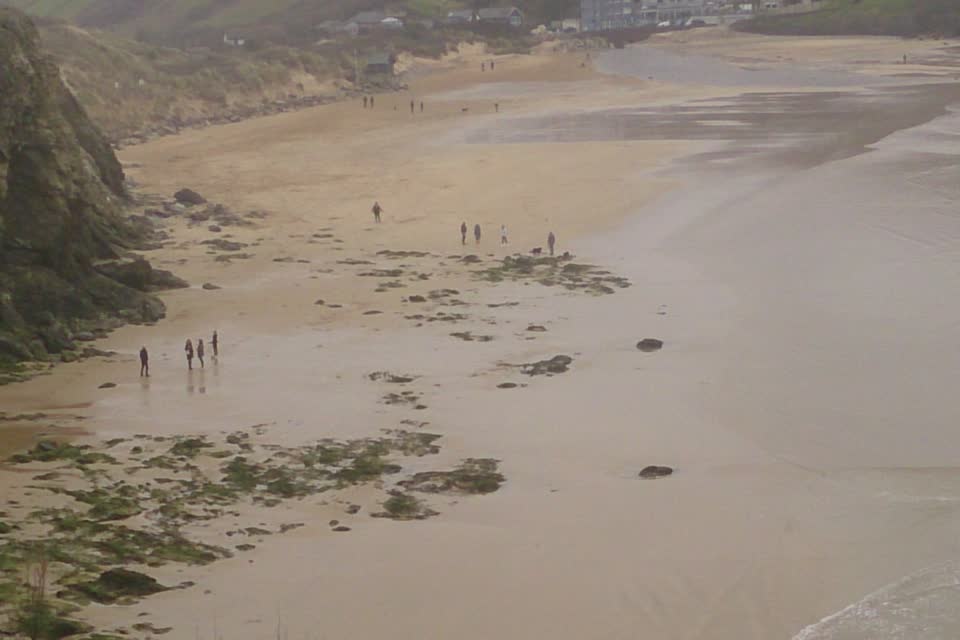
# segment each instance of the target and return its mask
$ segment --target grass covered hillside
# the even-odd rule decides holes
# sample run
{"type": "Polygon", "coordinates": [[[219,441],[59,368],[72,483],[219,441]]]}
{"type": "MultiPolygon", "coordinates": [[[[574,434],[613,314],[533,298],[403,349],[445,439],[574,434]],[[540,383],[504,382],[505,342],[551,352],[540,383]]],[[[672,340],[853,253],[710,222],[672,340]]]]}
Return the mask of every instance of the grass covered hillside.
{"type": "Polygon", "coordinates": [[[57,21],[42,23],[40,31],[44,47],[60,65],[63,78],[96,123],[115,140],[155,127],[193,123],[227,113],[244,113],[263,108],[264,103],[307,96],[326,95],[335,98],[349,61],[335,54],[278,46],[272,46],[249,50],[236,48],[183,50],[134,41],[108,32],[88,32],[78,27],[57,21]]]}
{"type": "Polygon", "coordinates": [[[83,27],[105,29],[139,40],[175,46],[206,43],[220,37],[225,30],[240,29],[252,31],[254,35],[265,33],[272,42],[301,43],[315,38],[315,25],[326,20],[344,20],[361,11],[375,9],[402,10],[412,17],[439,19],[445,17],[449,10],[467,7],[483,7],[498,4],[513,4],[525,12],[532,26],[546,21],[579,15],[579,0],[423,0],[0,0],[0,5],[6,4],[40,17],[63,19],[83,27]]]}
{"type": "Polygon", "coordinates": [[[960,36],[960,0],[825,0],[823,9],[810,13],[791,15],[764,15],[737,25],[737,29],[760,33],[791,35],[885,35],[908,36],[931,35],[946,37],[960,36]]]}

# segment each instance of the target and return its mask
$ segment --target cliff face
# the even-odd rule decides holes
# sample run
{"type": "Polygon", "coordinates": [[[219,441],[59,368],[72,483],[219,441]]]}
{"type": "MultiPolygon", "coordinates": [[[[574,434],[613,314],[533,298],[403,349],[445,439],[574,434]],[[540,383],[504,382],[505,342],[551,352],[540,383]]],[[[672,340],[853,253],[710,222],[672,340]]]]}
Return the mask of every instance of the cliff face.
{"type": "Polygon", "coordinates": [[[121,167],[108,144],[61,81],[57,67],[40,50],[38,33],[30,20],[16,10],[0,9],[0,361],[39,359],[74,349],[74,334],[109,329],[125,322],[152,322],[163,316],[163,305],[156,298],[126,286],[104,274],[116,275],[119,252],[133,245],[138,238],[122,214],[124,179],[121,167]]]}

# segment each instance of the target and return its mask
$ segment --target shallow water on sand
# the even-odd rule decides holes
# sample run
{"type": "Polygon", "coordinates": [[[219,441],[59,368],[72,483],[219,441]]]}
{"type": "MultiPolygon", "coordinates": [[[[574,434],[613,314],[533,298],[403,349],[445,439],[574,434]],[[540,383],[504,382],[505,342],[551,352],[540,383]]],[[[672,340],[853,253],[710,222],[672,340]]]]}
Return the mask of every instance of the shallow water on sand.
{"type": "Polygon", "coordinates": [[[754,92],[738,94],[719,100],[698,100],[679,105],[576,111],[545,116],[515,117],[465,131],[465,141],[478,144],[661,140],[735,141],[723,150],[709,152],[709,158],[723,161],[752,155],[766,163],[773,162],[808,167],[862,152],[866,146],[894,132],[940,115],[949,104],[960,101],[960,84],[880,88],[868,91],[754,92]]]}
{"type": "Polygon", "coordinates": [[[642,45],[625,49],[608,51],[597,58],[596,66],[601,72],[687,84],[741,88],[758,87],[796,87],[807,86],[820,88],[877,85],[904,83],[902,79],[896,80],[842,71],[781,65],[776,68],[766,68],[747,65],[738,65],[717,58],[694,54],[685,54],[642,45]]]}

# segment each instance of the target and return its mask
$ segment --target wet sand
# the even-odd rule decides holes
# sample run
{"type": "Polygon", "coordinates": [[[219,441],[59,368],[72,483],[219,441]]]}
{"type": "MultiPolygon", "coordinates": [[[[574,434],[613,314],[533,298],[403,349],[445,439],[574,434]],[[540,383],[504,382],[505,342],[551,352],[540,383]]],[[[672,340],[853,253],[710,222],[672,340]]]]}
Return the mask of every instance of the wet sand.
{"type": "MultiPolygon", "coordinates": [[[[957,179],[957,88],[867,82],[855,48],[825,76],[858,79],[818,88],[817,48],[783,39],[776,83],[685,81],[670,41],[610,53],[619,62],[637,55],[637,79],[583,71],[579,57],[503,60],[496,83],[469,66],[425,78],[426,117],[408,116],[405,97],[383,97],[374,115],[355,105],[334,105],[160,140],[122,154],[144,190],[166,194],[186,185],[237,210],[264,209],[270,215],[255,228],[227,230],[255,257],[223,264],[194,241],[212,237],[205,226],[172,228],[179,244],[149,256],[194,283],[217,282],[222,290],[168,293],[169,319],[155,327],[123,328],[96,346],[117,350],[116,362],[83,362],[0,392],[3,409],[85,415],[84,427],[103,438],[130,433],[207,433],[267,422],[276,441],[291,445],[327,436],[363,437],[412,419],[443,435],[444,457],[498,457],[508,484],[492,495],[440,503],[441,516],[415,523],[354,518],[348,535],[327,534],[328,508],[311,501],[292,509],[308,525],[259,546],[254,554],[176,573],[197,587],[158,595],[127,608],[93,608],[87,617],[104,626],[128,624],[144,611],[173,638],[348,637],[583,638],[787,638],[871,593],[930,566],[939,585],[957,549],[956,404],[949,395],[959,367],[953,353],[957,179]],[[532,284],[479,282],[453,256],[474,252],[484,261],[544,244],[547,228],[557,232],[562,249],[632,280],[633,287],[599,298],[532,284]],[[413,373],[426,410],[385,405],[369,371],[413,373]],[[203,372],[184,372],[182,339],[207,335],[217,327],[223,339],[222,357],[203,372]],[[568,374],[530,379],[503,365],[561,354],[575,358],[568,374]],[[465,306],[403,300],[443,288],[456,289],[465,306]],[[460,247],[459,220],[485,227],[483,245],[460,247]],[[139,344],[152,347],[154,377],[134,379],[139,344]],[[646,79],[651,46],[677,77],[646,79]],[[674,466],[674,476],[651,482],[636,478],[648,463],[674,466]],[[663,351],[645,355],[633,345],[646,336],[665,340],[663,351]],[[406,316],[462,312],[459,322],[420,322],[406,316]],[[490,342],[466,342],[449,336],[456,330],[491,335],[490,342]],[[368,209],[374,198],[385,206],[384,225],[374,226],[368,209]],[[429,252],[427,256],[384,258],[384,249],[429,252]],[[363,270],[401,268],[399,276],[371,278],[363,270]],[[508,224],[512,245],[497,246],[497,227],[508,224]],[[500,82],[514,87],[494,115],[500,82]],[[399,280],[405,288],[375,291],[386,280],[399,280]],[[527,385],[499,390],[505,380],[527,385]]],[[[804,638],[876,638],[915,616],[893,615],[872,599],[840,617],[800,634],[804,638]],[[876,613],[867,628],[855,613],[876,613]]],[[[959,628],[947,605],[918,598],[915,611],[938,607],[946,626],[918,638],[952,637],[959,628]]],[[[895,57],[900,43],[861,39],[874,58],[895,57]]],[[[744,51],[719,39],[712,50],[744,51]]]]}

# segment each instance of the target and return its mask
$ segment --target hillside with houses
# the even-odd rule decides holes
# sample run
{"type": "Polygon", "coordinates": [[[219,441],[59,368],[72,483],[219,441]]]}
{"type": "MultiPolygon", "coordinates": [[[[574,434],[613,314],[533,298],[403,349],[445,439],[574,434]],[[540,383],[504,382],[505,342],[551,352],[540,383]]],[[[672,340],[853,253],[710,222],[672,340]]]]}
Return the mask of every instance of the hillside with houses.
{"type": "Polygon", "coordinates": [[[402,0],[386,4],[369,0],[173,0],[158,0],[149,3],[111,0],[74,0],[68,3],[45,0],[0,0],[0,5],[11,5],[38,17],[62,19],[85,28],[103,29],[141,41],[174,46],[211,45],[219,41],[238,43],[266,42],[302,45],[316,39],[317,34],[346,33],[355,35],[372,30],[434,29],[449,26],[515,27],[536,26],[579,16],[579,3],[575,0],[517,0],[511,4],[487,2],[462,2],[455,0],[402,0]]]}
{"type": "Polygon", "coordinates": [[[149,3],[120,0],[77,0],[68,3],[39,0],[0,0],[35,15],[44,44],[61,67],[66,83],[113,142],[126,143],[175,132],[187,127],[226,122],[338,100],[367,92],[400,89],[405,81],[394,67],[400,57],[439,58],[466,42],[483,44],[492,54],[525,52],[542,40],[531,31],[579,31],[578,8],[567,0],[533,0],[497,6],[478,4],[468,8],[448,0],[410,0],[395,3],[270,0],[159,0],[149,3]]]}

